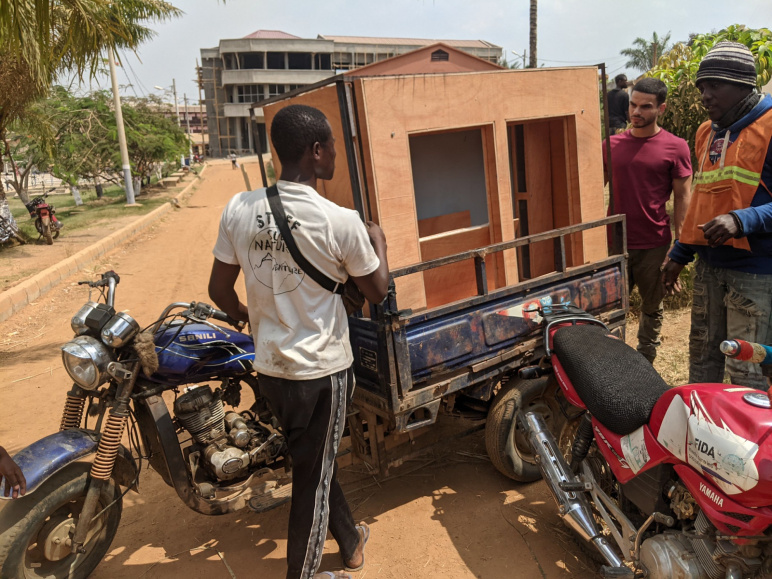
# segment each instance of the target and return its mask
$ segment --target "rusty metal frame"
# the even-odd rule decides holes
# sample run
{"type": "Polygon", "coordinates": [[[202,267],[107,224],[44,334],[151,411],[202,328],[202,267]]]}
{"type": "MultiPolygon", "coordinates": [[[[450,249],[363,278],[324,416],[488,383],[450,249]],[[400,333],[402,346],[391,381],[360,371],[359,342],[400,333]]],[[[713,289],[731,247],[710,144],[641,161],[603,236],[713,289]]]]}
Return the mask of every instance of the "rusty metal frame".
{"type": "MultiPolygon", "coordinates": [[[[498,353],[494,358],[437,378],[414,390],[406,328],[409,324],[452,314],[458,310],[484,304],[494,299],[533,290],[616,265],[620,268],[623,287],[627,287],[625,216],[619,215],[553,230],[397,269],[390,273],[393,279],[474,258],[479,295],[417,314],[409,310],[399,310],[393,284],[385,301],[373,309],[371,319],[378,323],[379,340],[384,340],[388,353],[388,367],[380,369],[381,376],[386,376],[390,383],[385,385],[390,395],[385,399],[362,388],[358,389],[356,397],[358,406],[382,417],[389,422],[396,423],[397,415],[412,411],[440,398],[515,370],[525,362],[535,357],[541,349],[541,335],[518,344],[506,352],[498,353]],[[498,252],[547,240],[554,240],[556,272],[491,291],[482,282],[485,278],[485,256],[498,252]],[[621,253],[593,263],[570,268],[566,267],[566,251],[565,236],[606,225],[613,227],[612,244],[622,249],[621,253]]],[[[611,329],[624,326],[629,300],[626,292],[622,292],[622,308],[604,315],[605,321],[611,329]]]]}

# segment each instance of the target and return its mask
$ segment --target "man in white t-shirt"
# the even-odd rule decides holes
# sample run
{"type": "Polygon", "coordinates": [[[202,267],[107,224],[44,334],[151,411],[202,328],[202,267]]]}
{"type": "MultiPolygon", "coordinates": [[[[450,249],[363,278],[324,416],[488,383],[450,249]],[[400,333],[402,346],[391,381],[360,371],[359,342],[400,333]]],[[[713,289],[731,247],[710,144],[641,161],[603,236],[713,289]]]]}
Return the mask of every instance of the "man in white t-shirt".
{"type": "MultiPolygon", "coordinates": [[[[364,523],[356,525],[336,477],[335,455],[345,425],[346,407],[354,387],[348,319],[340,296],[320,286],[295,262],[285,244],[270,208],[265,188],[236,195],[224,209],[214,253],[215,259],[209,283],[209,295],[218,307],[237,320],[250,321],[255,343],[255,365],[262,394],[267,398],[286,436],[293,467],[293,486],[287,554],[288,568],[287,579],[308,579],[312,577],[349,577],[344,573],[317,573],[328,528],[339,545],[346,571],[360,570],[364,564],[364,547],[370,532],[364,523]],[[247,305],[241,304],[234,288],[239,272],[243,271],[247,292],[247,305]]],[[[356,212],[343,208],[320,196],[315,190],[317,179],[330,180],[334,173],[336,156],[331,126],[321,111],[304,105],[291,105],[277,112],[271,127],[271,141],[283,168],[277,186],[290,231],[301,255],[314,267],[332,280],[342,283],[350,276],[371,303],[380,303],[386,295],[388,283],[385,236],[379,226],[369,221],[365,226],[356,212]]]]}

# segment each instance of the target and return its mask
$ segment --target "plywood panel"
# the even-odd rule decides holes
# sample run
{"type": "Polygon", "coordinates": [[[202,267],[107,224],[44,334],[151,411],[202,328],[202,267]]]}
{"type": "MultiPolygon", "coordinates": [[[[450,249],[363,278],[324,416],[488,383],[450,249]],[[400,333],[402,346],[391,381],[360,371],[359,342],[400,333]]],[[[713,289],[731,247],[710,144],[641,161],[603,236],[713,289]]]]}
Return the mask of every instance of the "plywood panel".
{"type": "MultiPolygon", "coordinates": [[[[572,117],[564,117],[550,121],[550,131],[553,195],[553,204],[554,226],[558,228],[580,223],[580,201],[578,193],[578,176],[575,169],[576,161],[575,156],[571,154],[575,150],[576,136],[575,124],[572,117]]],[[[568,267],[583,264],[583,239],[581,234],[575,234],[566,238],[566,262],[568,267]]]]}
{"type": "MultiPolygon", "coordinates": [[[[353,197],[346,153],[336,85],[330,85],[277,103],[266,105],[263,109],[267,131],[270,136],[270,127],[277,112],[290,104],[302,104],[315,107],[323,112],[330,123],[333,135],[336,140],[336,169],[332,180],[325,182],[319,182],[318,189],[319,193],[342,207],[355,208],[353,197]]],[[[275,169],[277,177],[281,174],[281,162],[270,144],[275,169]]]]}
{"type": "Polygon", "coordinates": [[[361,140],[362,150],[362,169],[366,187],[365,192],[369,201],[370,213],[369,219],[376,223],[380,224],[380,205],[376,192],[373,174],[373,169],[372,154],[368,138],[369,124],[367,113],[367,104],[364,98],[362,90],[362,85],[360,81],[355,81],[352,83],[354,91],[354,98],[356,102],[356,114],[358,118],[359,139],[361,140]]]}
{"type": "MultiPolygon", "coordinates": [[[[540,233],[554,229],[552,172],[550,130],[550,122],[530,122],[525,124],[524,130],[526,180],[526,193],[524,197],[528,204],[528,231],[530,235],[540,233]]],[[[530,245],[530,276],[534,278],[554,271],[554,246],[552,241],[547,241],[530,245]]]]}
{"type": "Polygon", "coordinates": [[[454,230],[466,228],[471,226],[471,212],[467,210],[429,218],[418,220],[419,237],[422,238],[454,230]]]}
{"type": "MultiPolygon", "coordinates": [[[[499,206],[497,217],[491,216],[492,223],[500,228],[502,240],[514,239],[514,232],[506,122],[570,116],[581,118],[577,136],[579,195],[602,196],[602,175],[591,168],[601,166],[599,137],[600,131],[597,90],[597,71],[594,67],[567,69],[510,71],[448,75],[372,78],[362,80],[364,98],[367,103],[368,135],[372,151],[374,179],[380,201],[389,196],[400,196],[403,191],[411,189],[407,143],[410,132],[450,129],[494,124],[494,153],[499,206]],[[554,86],[572,86],[572,91],[555,90],[554,86]]],[[[513,252],[506,252],[512,257],[503,264],[507,283],[517,282],[513,252]]],[[[586,209],[582,198],[581,220],[597,213],[591,198],[586,209]]]]}
{"type": "Polygon", "coordinates": [[[472,227],[461,230],[443,233],[425,238],[420,240],[421,254],[422,261],[426,261],[460,253],[469,249],[483,247],[490,243],[490,233],[487,225],[485,226],[472,227]]]}
{"type": "MultiPolygon", "coordinates": [[[[424,272],[424,279],[427,307],[434,307],[472,296],[477,295],[477,290],[474,260],[467,260],[437,268],[424,272]]],[[[477,226],[458,231],[444,233],[422,239],[420,243],[422,259],[426,261],[460,253],[470,248],[483,247],[490,244],[490,232],[488,226],[477,226]]],[[[487,256],[486,261],[486,271],[489,287],[496,285],[496,256],[487,256]]]]}

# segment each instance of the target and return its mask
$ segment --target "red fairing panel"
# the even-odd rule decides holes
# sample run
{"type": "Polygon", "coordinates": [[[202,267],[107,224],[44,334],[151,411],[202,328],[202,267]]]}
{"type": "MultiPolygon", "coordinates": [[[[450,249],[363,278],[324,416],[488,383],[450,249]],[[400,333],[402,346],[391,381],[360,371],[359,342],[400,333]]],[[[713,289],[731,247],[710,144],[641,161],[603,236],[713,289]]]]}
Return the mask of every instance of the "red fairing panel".
{"type": "MultiPolygon", "coordinates": [[[[772,427],[772,410],[755,407],[743,401],[743,395],[754,390],[747,388],[721,384],[696,384],[674,388],[665,393],[656,404],[649,423],[652,433],[660,445],[679,462],[688,463],[703,482],[738,504],[748,507],[769,507],[772,503],[772,427]]],[[[697,486],[697,492],[691,491],[696,498],[701,494],[697,486]]]]}
{"type": "Polygon", "coordinates": [[[745,507],[728,496],[689,466],[682,464],[675,466],[676,473],[709,519],[719,531],[728,535],[749,536],[761,535],[766,528],[772,524],[772,508],[762,508],[750,509],[745,507]]]}
{"type": "Polygon", "coordinates": [[[573,385],[566,375],[564,370],[557,357],[552,357],[551,361],[556,378],[569,403],[579,408],[586,409],[586,406],[577,393],[573,385]]]}
{"type": "Polygon", "coordinates": [[[657,465],[667,462],[674,462],[672,455],[662,448],[646,425],[627,435],[621,436],[610,431],[593,418],[592,423],[597,446],[610,466],[615,477],[622,483],[626,483],[639,474],[657,465]]]}

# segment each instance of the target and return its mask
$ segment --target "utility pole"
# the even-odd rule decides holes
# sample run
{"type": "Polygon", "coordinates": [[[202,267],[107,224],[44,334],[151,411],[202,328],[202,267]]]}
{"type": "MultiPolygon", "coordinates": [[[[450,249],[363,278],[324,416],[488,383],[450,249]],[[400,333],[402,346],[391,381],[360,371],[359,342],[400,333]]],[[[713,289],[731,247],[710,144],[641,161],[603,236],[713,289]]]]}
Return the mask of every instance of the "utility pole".
{"type": "Polygon", "coordinates": [[[131,169],[129,160],[119,92],[114,52],[112,46],[108,46],[108,54],[116,120],[120,152],[125,184],[126,200],[128,205],[135,205],[135,200],[131,176],[131,169]]]}
{"type": "MultiPolygon", "coordinates": [[[[179,117],[179,113],[178,100],[176,86],[176,81],[173,77],[173,82],[172,86],[175,110],[175,114],[177,122],[178,127],[181,127],[181,122],[179,117]]],[[[185,164],[184,159],[184,155],[181,155],[181,160],[180,167],[183,168],[185,164]]]]}
{"type": "Polygon", "coordinates": [[[181,127],[181,124],[179,116],[178,100],[176,86],[176,81],[177,80],[173,79],[173,84],[172,84],[175,109],[176,117],[177,121],[177,125],[181,127]]]}
{"type": "Polygon", "coordinates": [[[189,115],[188,102],[186,94],[184,92],[183,99],[184,97],[185,114],[188,142],[189,140],[189,157],[192,163],[193,156],[192,147],[191,132],[190,128],[189,115]]]}
{"type": "Polygon", "coordinates": [[[203,72],[201,67],[199,67],[198,59],[196,59],[196,64],[197,78],[199,97],[199,120],[201,131],[201,157],[204,158],[206,150],[204,125],[203,106],[202,94],[203,82],[203,72]]]}
{"type": "Polygon", "coordinates": [[[530,12],[529,41],[530,55],[529,68],[537,68],[537,10],[538,0],[530,0],[530,12]]]}

